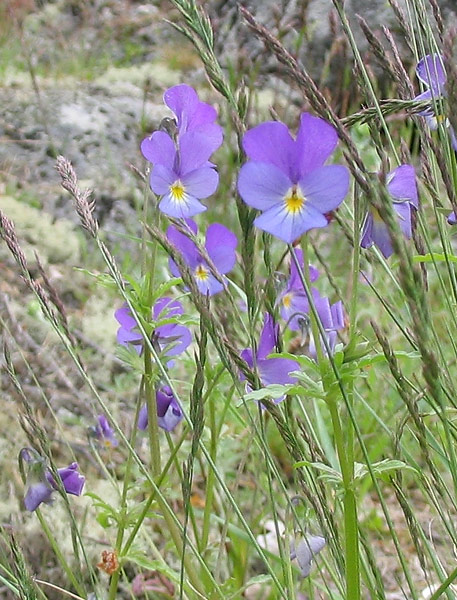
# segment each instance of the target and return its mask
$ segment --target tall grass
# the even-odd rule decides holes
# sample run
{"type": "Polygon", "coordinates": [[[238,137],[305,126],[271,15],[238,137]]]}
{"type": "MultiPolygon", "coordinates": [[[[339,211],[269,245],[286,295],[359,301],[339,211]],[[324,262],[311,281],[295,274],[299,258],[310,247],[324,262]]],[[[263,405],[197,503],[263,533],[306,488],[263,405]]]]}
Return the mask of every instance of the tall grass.
{"type": "MultiPolygon", "coordinates": [[[[32,575],[26,563],[27,551],[5,526],[0,564],[0,581],[11,594],[21,598],[50,597],[56,587],[61,597],[109,599],[141,597],[299,599],[454,599],[457,491],[456,416],[457,298],[453,228],[445,219],[456,207],[457,166],[448,128],[455,124],[455,37],[444,28],[436,1],[407,0],[405,12],[391,0],[406,50],[399,51],[395,35],[383,26],[383,39],[372,33],[377,24],[360,21],[370,50],[399,97],[382,98],[372,69],[361,55],[342,1],[333,2],[351,58],[347,58],[359,91],[359,102],[348,115],[338,112],[342,105],[322,90],[289,48],[243,7],[238,16],[299,91],[312,113],[330,122],[338,133],[340,161],[345,161],[352,175],[351,191],[329,227],[302,237],[303,269],[291,246],[258,231],[253,224],[256,213],[237,196],[235,181],[244,158],[242,136],[259,121],[255,107],[256,84],[248,77],[229,77],[215,49],[214,30],[204,9],[191,0],[172,0],[177,15],[171,24],[193,43],[219,100],[220,114],[225,115],[226,140],[218,164],[222,182],[201,222],[212,223],[212,210],[239,235],[238,263],[224,292],[211,298],[202,295],[186,262],[164,233],[171,221],[160,212],[143,174],[142,239],[137,239],[138,259],[125,273],[105,242],[94,212],[96,193],[81,189],[71,163],[59,156],[57,170],[106,273],[96,276],[97,286],[109,287],[117,308],[125,303],[136,321],[144,352],[123,348],[118,353],[131,378],[131,405],[109,402],[72,331],[72,320],[43,268],[35,275],[8,215],[1,214],[0,233],[16,262],[19,274],[39,303],[42,312],[90,394],[86,414],[105,414],[120,444],[108,450],[91,437],[83,452],[71,443],[72,431],[58,420],[34,364],[26,365],[50,409],[46,423],[31,402],[10,355],[19,351],[6,316],[0,316],[4,337],[4,363],[18,399],[18,413],[29,442],[57,477],[57,461],[77,459],[87,478],[86,491],[92,503],[84,516],[77,510],[79,498],[70,498],[58,484],[54,505],[40,507],[29,519],[38,519],[53,551],[55,568],[32,575]],[[246,347],[256,349],[265,310],[279,318],[278,272],[285,274],[293,262],[310,303],[308,332],[317,343],[314,357],[304,336],[297,338],[282,324],[277,356],[299,362],[296,384],[263,386],[255,366],[252,370],[239,353],[246,347]],[[404,162],[414,165],[421,199],[411,240],[404,240],[385,183],[385,175],[404,162]],[[411,67],[425,55],[443,53],[448,77],[447,97],[432,99],[431,108],[445,115],[433,132],[420,114],[431,102],[414,100],[419,91],[411,67]],[[316,308],[307,266],[320,268],[319,291],[345,304],[346,323],[333,353],[316,308]],[[154,342],[153,329],[166,324],[189,325],[195,338],[190,350],[171,367],[154,342]],[[394,254],[387,260],[376,247],[361,249],[359,240],[368,208],[375,208],[388,228],[394,254]],[[184,421],[170,434],[159,427],[155,391],[159,383],[168,385],[184,412],[184,421]],[[310,575],[302,579],[295,554],[305,550],[313,535],[325,537],[326,547],[314,558],[310,575]],[[150,311],[157,300],[168,295],[183,301],[185,313],[156,323],[150,311]],[[55,530],[55,519],[65,523],[72,550],[62,547],[55,530]],[[145,435],[136,429],[142,405],[147,404],[149,420],[145,435]],[[67,448],[56,451],[51,432],[57,425],[67,448]],[[102,525],[103,540],[95,545],[88,526],[102,525]],[[178,267],[182,278],[171,278],[165,263],[170,257],[178,267]],[[98,479],[107,480],[103,496],[97,490],[98,479]]],[[[294,128],[300,113],[286,110],[294,128]]]]}

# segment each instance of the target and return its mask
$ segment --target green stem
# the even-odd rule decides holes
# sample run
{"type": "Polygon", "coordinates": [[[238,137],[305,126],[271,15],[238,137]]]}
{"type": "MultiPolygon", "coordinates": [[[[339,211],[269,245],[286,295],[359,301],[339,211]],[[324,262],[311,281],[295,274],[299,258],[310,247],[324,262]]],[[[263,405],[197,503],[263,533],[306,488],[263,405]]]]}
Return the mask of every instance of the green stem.
{"type": "Polygon", "coordinates": [[[157,411],[157,403],[153,378],[153,374],[150,349],[145,344],[144,351],[144,358],[145,374],[144,383],[148,417],[148,431],[152,474],[154,478],[159,477],[161,472],[161,455],[159,439],[159,431],[157,411]]]}
{"type": "Polygon", "coordinates": [[[56,556],[58,560],[66,574],[69,580],[72,584],[79,595],[83,597],[87,597],[83,587],[79,583],[76,579],[74,575],[72,570],[68,564],[57,543],[39,509],[37,509],[36,514],[40,522],[40,524],[56,556]]]}
{"type": "MultiPolygon", "coordinates": [[[[200,550],[203,554],[207,548],[210,528],[210,520],[212,512],[214,496],[214,489],[216,478],[213,470],[209,469],[207,480],[202,534],[200,544],[200,550]]],[[[218,439],[214,400],[213,396],[208,397],[210,429],[211,435],[209,452],[213,462],[216,463],[217,451],[217,443],[218,439]]]]}

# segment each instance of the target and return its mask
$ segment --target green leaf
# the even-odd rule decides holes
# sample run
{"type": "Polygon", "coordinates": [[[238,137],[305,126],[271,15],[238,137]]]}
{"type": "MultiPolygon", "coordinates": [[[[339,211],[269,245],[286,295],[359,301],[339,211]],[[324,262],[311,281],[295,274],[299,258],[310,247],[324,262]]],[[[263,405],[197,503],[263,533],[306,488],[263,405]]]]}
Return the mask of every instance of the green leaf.
{"type": "Polygon", "coordinates": [[[457,256],[453,255],[447,255],[439,253],[428,253],[424,255],[414,255],[412,258],[414,262],[426,263],[435,262],[445,262],[447,261],[457,263],[457,256]]]}
{"type": "Polygon", "coordinates": [[[255,390],[245,395],[244,398],[247,401],[251,400],[260,401],[266,399],[277,399],[282,397],[282,396],[300,393],[301,387],[296,385],[290,384],[285,385],[275,384],[271,384],[267,386],[258,390],[255,390]]]}

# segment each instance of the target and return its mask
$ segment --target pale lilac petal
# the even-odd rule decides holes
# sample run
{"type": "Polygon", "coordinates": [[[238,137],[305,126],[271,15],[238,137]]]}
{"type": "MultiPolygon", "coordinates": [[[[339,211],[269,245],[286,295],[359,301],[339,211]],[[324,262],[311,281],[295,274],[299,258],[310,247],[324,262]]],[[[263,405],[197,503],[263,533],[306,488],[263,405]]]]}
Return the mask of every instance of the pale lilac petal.
{"type": "Polygon", "coordinates": [[[450,225],[454,225],[457,224],[457,218],[455,213],[454,211],[450,213],[451,214],[447,217],[447,221],[450,225]]]}
{"type": "Polygon", "coordinates": [[[164,102],[172,111],[176,115],[179,129],[183,128],[187,131],[187,124],[188,115],[192,115],[200,101],[196,92],[193,88],[185,84],[181,84],[169,88],[164,94],[164,102]]]}
{"type": "Polygon", "coordinates": [[[176,316],[182,315],[184,311],[181,303],[177,300],[175,300],[169,297],[160,297],[155,303],[153,307],[153,317],[156,321],[160,319],[176,316]]]}
{"type": "Polygon", "coordinates": [[[41,503],[49,503],[51,499],[53,491],[54,491],[50,484],[41,481],[31,484],[28,488],[24,500],[24,504],[26,509],[31,512],[37,509],[41,503]]]}
{"type": "Polygon", "coordinates": [[[263,359],[258,361],[257,365],[261,381],[263,385],[277,384],[284,385],[295,383],[297,379],[289,375],[290,372],[299,370],[299,364],[293,360],[280,358],[272,358],[268,359],[263,359]]]}
{"type": "Polygon", "coordinates": [[[454,130],[452,126],[450,125],[448,129],[449,130],[449,134],[451,141],[451,147],[452,145],[453,150],[457,152],[457,137],[454,130]]]}
{"type": "Polygon", "coordinates": [[[207,278],[203,280],[201,278],[195,277],[198,289],[203,295],[207,295],[211,296],[216,294],[224,290],[225,286],[221,283],[210,273],[207,278]]]}
{"type": "Polygon", "coordinates": [[[437,54],[432,55],[428,55],[419,61],[416,70],[417,77],[437,95],[442,93],[446,80],[446,74],[444,69],[443,60],[441,56],[437,54]]]}
{"type": "MultiPolygon", "coordinates": [[[[289,289],[298,287],[303,289],[303,288],[299,273],[294,259],[291,256],[290,263],[290,277],[288,287],[289,289]]],[[[309,265],[310,282],[314,282],[319,276],[319,271],[315,266],[309,265]]],[[[302,273],[304,270],[304,264],[302,250],[299,248],[294,248],[294,252],[301,267],[302,273]]]]}
{"type": "Polygon", "coordinates": [[[313,557],[322,550],[326,543],[325,539],[320,536],[307,536],[306,539],[301,541],[298,545],[294,554],[291,558],[297,558],[297,561],[300,567],[302,577],[307,577],[310,573],[312,561],[313,557]]]}
{"type": "Polygon", "coordinates": [[[342,301],[338,301],[331,306],[332,322],[332,328],[335,330],[339,330],[345,328],[344,309],[342,301]]]}
{"type": "Polygon", "coordinates": [[[180,136],[179,140],[180,156],[180,162],[179,171],[182,176],[203,166],[205,166],[209,158],[214,151],[215,150],[213,140],[203,133],[192,131],[190,131],[180,136]]]}
{"type": "Polygon", "coordinates": [[[411,205],[407,202],[402,203],[394,203],[393,207],[396,212],[398,217],[398,221],[400,228],[402,232],[406,238],[410,239],[412,235],[411,216],[411,205]]]}
{"type": "Polygon", "coordinates": [[[301,331],[303,328],[303,324],[306,320],[309,312],[309,303],[304,291],[298,291],[292,289],[282,296],[280,310],[281,317],[285,320],[289,329],[293,331],[301,331]]]}
{"type": "Polygon", "coordinates": [[[190,330],[185,326],[177,324],[165,324],[167,325],[160,326],[155,329],[154,333],[157,337],[162,351],[168,356],[175,356],[185,351],[191,342],[192,338],[190,330]]]}
{"type": "Polygon", "coordinates": [[[222,275],[232,270],[236,262],[236,256],[235,251],[238,241],[236,235],[224,226],[218,223],[214,223],[208,227],[206,238],[205,247],[215,266],[222,275]]]}
{"type": "Polygon", "coordinates": [[[207,210],[207,207],[202,204],[198,199],[186,193],[182,200],[177,201],[174,195],[170,193],[166,193],[162,198],[159,204],[159,209],[165,214],[172,217],[185,219],[201,213],[207,210]]]}
{"type": "Polygon", "coordinates": [[[173,169],[175,163],[176,153],[175,145],[169,134],[163,131],[156,131],[150,136],[144,139],[141,144],[141,151],[144,157],[150,162],[155,165],[161,164],[171,170],[173,169]]]}
{"type": "Polygon", "coordinates": [[[153,169],[150,175],[150,186],[153,192],[159,195],[163,195],[169,193],[170,186],[178,180],[179,178],[175,171],[165,165],[157,164],[153,169]]]}
{"type": "Polygon", "coordinates": [[[338,142],[338,137],[335,128],[321,118],[315,117],[308,113],[302,113],[296,142],[297,152],[297,164],[298,168],[297,179],[301,178],[312,171],[322,166],[327,159],[334,150],[338,142]]]}
{"type": "Polygon", "coordinates": [[[315,307],[322,325],[325,330],[329,330],[332,329],[333,322],[329,299],[327,297],[323,297],[317,294],[314,298],[315,307]]]}
{"type": "Polygon", "coordinates": [[[261,210],[265,210],[282,201],[287,192],[291,188],[292,183],[288,176],[273,165],[262,162],[249,162],[241,167],[238,180],[238,190],[243,200],[251,207],[261,210]]]}
{"type": "Polygon", "coordinates": [[[279,326],[274,323],[274,319],[269,313],[265,313],[263,325],[260,337],[259,342],[257,353],[257,359],[259,360],[265,358],[269,354],[274,351],[277,342],[279,330],[279,326]]]}
{"type": "Polygon", "coordinates": [[[378,248],[385,258],[390,257],[393,253],[393,249],[390,237],[389,231],[385,223],[377,219],[373,219],[372,238],[373,242],[378,248]]]}
{"type": "Polygon", "coordinates": [[[418,196],[416,180],[414,167],[410,165],[406,164],[398,167],[388,175],[387,180],[388,181],[387,186],[389,193],[395,201],[407,201],[414,205],[418,209],[418,196]]]}
{"type": "Polygon", "coordinates": [[[299,184],[306,199],[306,202],[319,212],[323,214],[331,211],[337,208],[347,194],[349,187],[349,172],[346,167],[339,165],[329,165],[316,169],[303,177],[300,181],[299,184]]]}
{"type": "Polygon", "coordinates": [[[216,191],[219,180],[219,175],[212,167],[201,167],[182,176],[181,180],[186,189],[186,191],[189,195],[199,199],[203,199],[208,197],[216,191]]]}
{"type": "Polygon", "coordinates": [[[185,235],[177,230],[175,226],[170,226],[167,230],[166,235],[168,239],[182,254],[187,265],[192,269],[199,263],[200,255],[196,246],[192,240],[191,240],[185,235]]]}
{"type": "Polygon", "coordinates": [[[145,403],[141,408],[138,417],[138,421],[137,425],[138,429],[143,430],[143,431],[147,429],[148,425],[148,415],[147,406],[145,403]]]}
{"type": "MultiPolygon", "coordinates": [[[[432,97],[432,92],[429,90],[427,90],[415,97],[414,100],[420,102],[420,101],[431,100],[433,96],[432,97]]],[[[417,113],[419,116],[428,117],[433,116],[433,108],[431,107],[423,110],[417,113]]]]}
{"type": "Polygon", "coordinates": [[[282,122],[264,122],[263,123],[246,132],[243,138],[243,147],[248,157],[253,161],[267,163],[274,165],[290,178],[295,172],[295,142],[291,136],[287,127],[282,122]]]}
{"type": "MultiPolygon", "coordinates": [[[[245,348],[240,354],[241,358],[246,362],[251,369],[252,369],[254,364],[253,357],[253,353],[251,349],[249,348],[245,348]]],[[[243,380],[245,379],[244,375],[241,374],[241,379],[243,380]]]]}
{"type": "Polygon", "coordinates": [[[127,304],[124,304],[123,306],[115,311],[114,316],[121,326],[123,328],[127,329],[131,329],[137,326],[137,322],[132,315],[129,308],[127,304]]]}
{"type": "Polygon", "coordinates": [[[327,219],[310,205],[306,203],[301,213],[291,213],[287,211],[284,203],[272,207],[254,220],[254,224],[261,229],[277,237],[287,243],[291,243],[298,238],[309,229],[326,227],[328,223],[327,219]]]}
{"type": "Polygon", "coordinates": [[[126,346],[130,343],[135,344],[142,344],[142,336],[138,331],[134,331],[123,328],[119,328],[117,334],[117,340],[119,344],[126,346]]]}

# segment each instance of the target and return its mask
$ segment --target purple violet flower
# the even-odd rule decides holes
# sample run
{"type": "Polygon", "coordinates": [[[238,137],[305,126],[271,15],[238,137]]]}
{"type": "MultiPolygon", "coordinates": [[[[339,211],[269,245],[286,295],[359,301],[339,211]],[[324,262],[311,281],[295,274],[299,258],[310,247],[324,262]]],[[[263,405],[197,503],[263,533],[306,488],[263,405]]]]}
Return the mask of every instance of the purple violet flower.
{"type": "Polygon", "coordinates": [[[238,182],[238,190],[243,200],[250,206],[264,212],[253,221],[257,227],[272,234],[287,243],[291,243],[309,229],[326,227],[328,223],[326,213],[335,210],[343,200],[347,193],[349,185],[349,173],[346,167],[339,165],[323,165],[337,145],[337,135],[335,129],[322,119],[303,113],[300,119],[300,125],[296,138],[292,138],[287,127],[282,122],[265,122],[248,131],[243,138],[243,147],[250,161],[241,167],[238,182]]]}
{"type": "Polygon", "coordinates": [[[179,85],[169,89],[164,96],[165,102],[173,111],[177,117],[178,134],[175,141],[166,131],[156,131],[142,142],[141,149],[144,157],[154,165],[150,177],[150,184],[152,191],[161,196],[159,209],[167,215],[178,218],[187,218],[207,210],[200,200],[212,195],[217,189],[219,178],[208,158],[221,145],[223,137],[222,128],[214,122],[218,114],[211,106],[199,100],[195,91],[188,85],[179,85]]]}
{"type": "MultiPolygon", "coordinates": [[[[168,323],[166,324],[157,326],[154,330],[151,339],[153,344],[156,344],[160,352],[167,356],[174,356],[184,352],[191,342],[191,331],[185,326],[174,323],[168,323]]],[[[117,339],[120,344],[127,347],[132,344],[137,353],[141,354],[143,347],[143,338],[137,330],[137,325],[136,321],[133,317],[128,306],[125,303],[120,309],[116,310],[115,317],[120,325],[117,334],[117,339]]],[[[180,302],[167,297],[162,297],[157,300],[154,305],[152,311],[152,316],[155,322],[159,322],[163,319],[168,319],[183,314],[183,308],[180,302]]]]}
{"type": "MultiPolygon", "coordinates": [[[[212,273],[207,263],[201,255],[193,241],[179,231],[174,226],[170,226],[167,231],[167,237],[180,252],[192,272],[199,290],[204,294],[214,295],[222,291],[224,286],[212,273]]],[[[206,252],[221,275],[225,274],[232,270],[236,262],[235,248],[238,242],[236,235],[224,226],[215,222],[207,228],[205,243],[206,252]]],[[[179,269],[173,260],[169,259],[169,266],[172,273],[175,277],[180,277],[179,269]]],[[[197,234],[197,224],[188,218],[186,222],[193,234],[197,234]]]]}
{"type": "MultiPolygon", "coordinates": [[[[447,76],[444,68],[443,57],[439,54],[428,55],[419,61],[416,68],[416,74],[419,80],[428,88],[423,92],[413,99],[419,101],[430,100],[435,100],[446,96],[446,86],[447,76]]],[[[444,121],[445,125],[448,129],[452,147],[457,152],[457,138],[453,129],[445,115],[441,114],[435,114],[433,106],[417,114],[424,117],[431,130],[436,130],[439,123],[444,121]]]]}
{"type": "MultiPolygon", "coordinates": [[[[24,504],[26,509],[31,512],[37,509],[41,503],[51,503],[54,491],[58,490],[58,485],[55,480],[50,469],[46,466],[42,458],[38,456],[34,456],[36,453],[27,448],[21,449],[20,460],[29,464],[29,471],[27,475],[27,490],[24,499],[24,504]]],[[[80,496],[84,487],[85,477],[79,473],[77,463],[73,462],[68,467],[56,469],[66,493],[74,495],[80,496]]]]}
{"type": "MultiPolygon", "coordinates": [[[[176,427],[183,418],[183,413],[181,408],[170,387],[165,385],[158,389],[156,393],[158,424],[163,430],[170,432],[176,427]]],[[[138,428],[141,430],[146,430],[148,425],[148,412],[147,407],[145,404],[140,410],[138,421],[138,428]]]]}
{"type": "MultiPolygon", "coordinates": [[[[295,262],[291,256],[290,269],[290,276],[285,288],[280,294],[278,300],[280,304],[280,309],[281,317],[285,320],[288,327],[294,331],[298,331],[302,329],[301,321],[309,311],[309,303],[298,272],[295,262]]],[[[319,271],[315,267],[310,265],[309,267],[310,277],[310,281],[313,282],[319,277],[319,271]]],[[[304,264],[302,250],[297,247],[294,251],[303,272],[304,264]]],[[[313,293],[315,288],[311,288],[313,293]]]]}
{"type": "MultiPolygon", "coordinates": [[[[278,340],[279,332],[279,325],[275,324],[273,318],[269,313],[265,313],[263,327],[261,333],[257,351],[255,365],[254,364],[252,349],[248,348],[244,349],[241,353],[241,358],[246,361],[250,368],[256,367],[260,378],[261,383],[265,386],[272,384],[278,384],[285,385],[294,383],[298,380],[288,374],[299,369],[299,364],[294,360],[282,358],[268,358],[268,355],[275,352],[278,340]]],[[[244,380],[245,378],[242,374],[240,379],[244,380]]],[[[278,402],[283,399],[275,401],[278,402]]]]}
{"type": "Polygon", "coordinates": [[[324,548],[326,541],[322,536],[307,535],[297,546],[296,549],[293,549],[293,544],[291,544],[292,547],[290,559],[292,560],[296,558],[300,568],[302,577],[307,577],[310,572],[313,558],[324,548]]]}
{"type": "Polygon", "coordinates": [[[109,424],[107,418],[103,415],[98,415],[98,425],[94,429],[95,437],[105,445],[105,447],[110,448],[117,447],[119,443],[115,436],[113,428],[109,424]]]}
{"type": "MultiPolygon", "coordinates": [[[[344,312],[342,301],[338,301],[331,305],[328,297],[322,297],[316,289],[313,294],[314,304],[323,328],[325,331],[327,344],[332,354],[336,346],[337,336],[337,332],[345,327],[344,312]]],[[[316,351],[315,342],[311,335],[309,350],[311,356],[316,357],[316,351]]],[[[321,345],[325,354],[327,354],[325,345],[321,339],[321,345]]]]}
{"type": "MultiPolygon", "coordinates": [[[[418,209],[418,195],[414,167],[405,164],[398,167],[387,175],[387,188],[389,193],[393,200],[392,205],[397,215],[400,228],[407,239],[410,239],[412,235],[411,216],[411,208],[418,209]]],[[[393,249],[388,228],[378,213],[374,208],[370,208],[364,224],[360,244],[362,248],[368,248],[375,244],[386,259],[393,254],[393,249]]]]}

